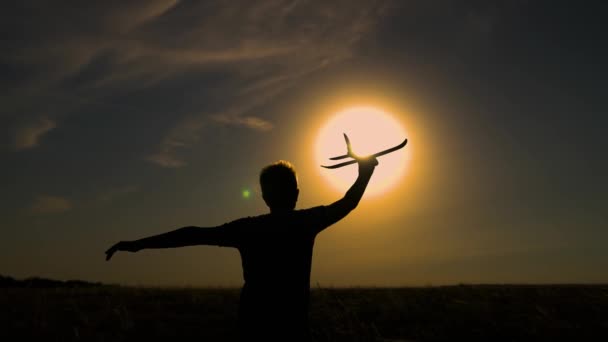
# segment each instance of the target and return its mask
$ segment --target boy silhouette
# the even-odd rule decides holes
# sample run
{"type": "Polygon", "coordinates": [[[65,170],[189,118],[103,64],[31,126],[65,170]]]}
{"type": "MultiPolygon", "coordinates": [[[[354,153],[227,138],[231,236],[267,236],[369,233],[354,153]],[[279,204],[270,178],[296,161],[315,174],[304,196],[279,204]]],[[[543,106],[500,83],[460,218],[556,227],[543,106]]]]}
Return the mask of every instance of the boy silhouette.
{"type": "Polygon", "coordinates": [[[105,252],[107,261],[118,251],[136,252],[143,249],[156,248],[171,248],[198,245],[212,245],[237,248],[241,254],[244,282],[240,297],[238,316],[239,333],[242,340],[260,341],[310,341],[308,317],[311,263],[314,241],[317,234],[344,217],[357,206],[378,163],[374,156],[364,158],[352,156],[357,160],[359,173],[355,182],[341,199],[329,205],[300,210],[295,209],[299,193],[296,171],[290,163],[282,160],[267,166],[259,173],[262,196],[271,213],[243,218],[215,227],[205,228],[191,226],[133,241],[120,241],[105,252]]]}

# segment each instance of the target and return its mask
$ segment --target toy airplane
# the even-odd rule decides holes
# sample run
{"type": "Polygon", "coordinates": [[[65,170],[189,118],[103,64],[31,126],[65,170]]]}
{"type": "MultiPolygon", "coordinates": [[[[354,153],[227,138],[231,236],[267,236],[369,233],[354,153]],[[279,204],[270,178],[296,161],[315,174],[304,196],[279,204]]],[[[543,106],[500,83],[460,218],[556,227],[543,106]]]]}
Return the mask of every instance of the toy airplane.
{"type": "MultiPolygon", "coordinates": [[[[366,158],[364,157],[355,155],[352,150],[349,138],[345,133],[343,133],[344,137],[347,147],[347,154],[329,158],[331,160],[338,160],[346,158],[353,158],[353,160],[332,165],[326,166],[320,165],[325,168],[332,169],[338,168],[356,163],[357,163],[359,158],[366,158]]],[[[402,148],[406,145],[408,140],[406,138],[402,143],[390,148],[376,153],[370,156],[377,157],[393,152],[402,148]]]]}

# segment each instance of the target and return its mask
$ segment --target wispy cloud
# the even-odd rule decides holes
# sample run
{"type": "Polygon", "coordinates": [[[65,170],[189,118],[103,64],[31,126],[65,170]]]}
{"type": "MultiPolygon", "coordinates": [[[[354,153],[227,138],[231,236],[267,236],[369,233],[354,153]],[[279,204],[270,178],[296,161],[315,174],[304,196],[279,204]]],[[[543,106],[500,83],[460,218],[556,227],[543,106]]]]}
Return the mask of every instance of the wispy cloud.
{"type": "Polygon", "coordinates": [[[57,196],[45,195],[37,195],[33,203],[30,207],[30,211],[35,214],[53,214],[60,213],[68,211],[72,209],[72,203],[66,198],[57,196]]]}
{"type": "MultiPolygon", "coordinates": [[[[185,149],[197,142],[204,126],[221,124],[264,132],[274,128],[271,115],[257,109],[271,102],[306,76],[351,57],[358,41],[373,30],[389,0],[342,0],[329,2],[321,0],[286,0],[211,2],[196,2],[169,0],[151,0],[125,4],[119,0],[89,4],[73,4],[62,6],[60,2],[41,6],[16,5],[17,10],[0,18],[11,31],[22,33],[23,39],[4,40],[3,50],[10,52],[0,57],[0,62],[19,67],[35,68],[40,71],[11,85],[9,93],[0,95],[0,99],[10,111],[17,113],[41,108],[30,108],[30,93],[42,98],[63,99],[74,107],[105,101],[114,94],[175,81],[194,74],[204,77],[221,73],[221,82],[204,90],[211,103],[206,103],[207,108],[195,109],[195,103],[175,111],[173,122],[160,137],[156,151],[143,158],[162,167],[183,167],[188,162],[179,157],[179,149],[185,149]],[[27,22],[16,18],[28,17],[27,22]]],[[[42,136],[66,115],[65,104],[58,104],[46,123],[19,135],[20,149],[36,146],[42,136]]]]}
{"type": "Polygon", "coordinates": [[[21,150],[30,149],[35,147],[39,145],[39,143],[43,136],[55,128],[56,128],[56,123],[49,119],[45,118],[39,118],[33,122],[26,124],[16,130],[14,140],[14,146],[16,150],[21,150]]]}
{"type": "Polygon", "coordinates": [[[267,131],[273,128],[274,125],[270,122],[266,120],[257,117],[251,116],[245,116],[243,117],[239,116],[233,117],[217,115],[213,118],[218,122],[225,124],[241,126],[245,127],[259,131],[267,131]]]}
{"type": "Polygon", "coordinates": [[[205,124],[205,116],[200,115],[198,116],[191,116],[183,119],[168,132],[161,142],[157,152],[146,157],[147,161],[157,164],[159,166],[169,168],[179,168],[187,165],[187,162],[177,156],[177,150],[190,146],[200,139],[199,132],[205,124]]]}
{"type": "Polygon", "coordinates": [[[161,150],[154,154],[149,155],[145,159],[150,162],[162,167],[171,168],[178,168],[188,165],[185,161],[174,155],[173,150],[163,146],[161,150]]]}
{"type": "MultiPolygon", "coordinates": [[[[267,1],[262,4],[242,6],[236,4],[224,6],[201,28],[208,32],[226,32],[211,36],[205,32],[196,30],[191,34],[196,34],[204,48],[197,42],[193,51],[200,51],[200,56],[190,50],[172,51],[174,58],[182,63],[200,63],[223,62],[225,68],[233,74],[235,79],[230,93],[231,101],[216,112],[196,114],[201,120],[213,123],[251,129],[261,132],[271,130],[275,125],[265,112],[261,115],[258,109],[273,101],[299,81],[314,72],[352,57],[354,46],[362,36],[369,33],[382,14],[383,5],[390,1],[335,2],[330,4],[319,1],[267,1]],[[225,46],[226,50],[215,55],[219,58],[209,58],[207,47],[225,46]],[[244,24],[234,28],[225,24],[239,21],[244,24]]],[[[161,144],[157,153],[147,159],[163,167],[180,167],[187,164],[175,154],[177,148],[186,148],[198,140],[198,132],[205,126],[198,123],[191,125],[192,117],[176,124],[177,129],[170,130],[161,144]],[[177,133],[188,130],[189,142],[182,141],[177,133]]],[[[189,33],[184,40],[189,40],[189,33]]]]}

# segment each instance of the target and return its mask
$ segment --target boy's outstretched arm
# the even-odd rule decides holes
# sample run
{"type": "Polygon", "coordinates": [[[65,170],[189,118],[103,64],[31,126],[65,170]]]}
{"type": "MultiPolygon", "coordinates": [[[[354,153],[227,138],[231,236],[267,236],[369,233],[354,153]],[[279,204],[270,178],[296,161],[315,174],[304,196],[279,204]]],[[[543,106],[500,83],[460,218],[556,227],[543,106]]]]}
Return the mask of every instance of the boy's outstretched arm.
{"type": "Polygon", "coordinates": [[[144,238],[132,241],[121,241],[112,246],[105,252],[107,261],[111,258],[116,251],[123,251],[136,252],[143,249],[158,248],[172,248],[197,245],[222,245],[223,233],[219,227],[208,228],[204,228],[192,226],[188,226],[165,233],[144,238]]]}
{"type": "Polygon", "coordinates": [[[377,159],[374,157],[367,157],[365,158],[360,158],[358,161],[359,174],[357,179],[347,192],[343,198],[333,203],[327,207],[328,226],[338,221],[344,217],[357,206],[359,202],[378,163],[377,159]]]}

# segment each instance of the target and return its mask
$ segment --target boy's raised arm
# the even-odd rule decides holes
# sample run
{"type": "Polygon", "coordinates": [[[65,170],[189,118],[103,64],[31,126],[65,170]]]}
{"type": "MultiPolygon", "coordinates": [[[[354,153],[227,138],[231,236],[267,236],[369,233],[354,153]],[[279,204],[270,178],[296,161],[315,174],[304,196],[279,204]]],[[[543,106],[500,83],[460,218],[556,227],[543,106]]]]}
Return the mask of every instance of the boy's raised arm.
{"type": "Polygon", "coordinates": [[[378,164],[377,158],[373,157],[360,158],[358,161],[359,173],[358,177],[354,183],[346,193],[344,197],[328,206],[327,208],[328,226],[338,221],[344,217],[357,206],[366,188],[375,168],[378,164]]]}

